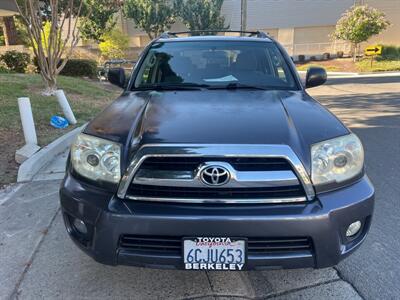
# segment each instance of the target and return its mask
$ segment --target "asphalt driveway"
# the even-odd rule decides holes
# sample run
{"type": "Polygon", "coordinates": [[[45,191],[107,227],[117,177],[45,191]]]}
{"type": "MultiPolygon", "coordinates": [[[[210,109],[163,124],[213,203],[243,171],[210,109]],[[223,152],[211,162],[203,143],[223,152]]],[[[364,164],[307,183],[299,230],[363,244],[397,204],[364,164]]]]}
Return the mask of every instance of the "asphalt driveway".
{"type": "MultiPolygon", "coordinates": [[[[44,298],[81,298],[96,299],[100,298],[165,299],[257,299],[262,298],[295,299],[301,298],[312,299],[400,299],[400,236],[398,228],[400,221],[400,183],[398,179],[400,164],[400,77],[382,78],[340,79],[330,80],[327,85],[309,91],[335,113],[360,136],[366,149],[367,171],[376,188],[376,210],[370,234],[362,247],[353,255],[336,267],[319,270],[306,269],[296,270],[280,270],[260,272],[201,272],[154,270],[130,267],[109,267],[98,264],[75,247],[65,232],[60,214],[57,194],[59,180],[33,182],[18,186],[12,191],[0,195],[0,299],[9,298],[31,299],[44,298]]],[[[62,170],[62,159],[58,158],[49,168],[59,177],[62,170]]],[[[42,174],[37,179],[55,178],[42,174]]]]}

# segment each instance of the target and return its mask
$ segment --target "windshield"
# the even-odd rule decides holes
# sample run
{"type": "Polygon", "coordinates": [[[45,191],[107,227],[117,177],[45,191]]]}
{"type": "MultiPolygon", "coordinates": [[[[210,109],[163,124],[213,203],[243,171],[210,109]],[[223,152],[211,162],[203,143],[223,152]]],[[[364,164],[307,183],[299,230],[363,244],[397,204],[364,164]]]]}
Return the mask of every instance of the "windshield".
{"type": "Polygon", "coordinates": [[[149,50],[138,72],[134,85],[134,89],[169,88],[199,87],[218,88],[250,88],[281,89],[297,89],[295,81],[285,60],[276,45],[270,42],[228,41],[198,41],[188,42],[155,42],[149,50]]]}

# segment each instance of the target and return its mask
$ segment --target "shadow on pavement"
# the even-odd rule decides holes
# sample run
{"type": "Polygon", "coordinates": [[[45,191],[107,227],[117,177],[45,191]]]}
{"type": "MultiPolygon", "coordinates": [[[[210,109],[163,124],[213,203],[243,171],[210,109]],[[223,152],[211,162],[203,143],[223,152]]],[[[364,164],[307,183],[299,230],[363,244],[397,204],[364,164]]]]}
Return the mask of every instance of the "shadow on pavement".
{"type": "Polygon", "coordinates": [[[371,84],[376,85],[386,83],[400,83],[400,76],[396,76],[376,77],[370,77],[340,78],[333,78],[328,76],[328,80],[326,84],[324,85],[330,85],[351,84],[371,84]]]}
{"type": "MultiPolygon", "coordinates": [[[[366,157],[366,170],[376,189],[376,199],[374,216],[370,233],[362,247],[337,267],[343,278],[350,282],[365,299],[398,299],[400,292],[400,232],[397,227],[400,222],[400,183],[399,179],[400,161],[400,93],[387,93],[360,94],[316,96],[319,101],[327,107],[346,123],[360,138],[364,145],[366,157]]],[[[391,79],[384,78],[379,82],[390,82],[391,79]]],[[[363,92],[363,85],[357,88],[363,92]]]]}

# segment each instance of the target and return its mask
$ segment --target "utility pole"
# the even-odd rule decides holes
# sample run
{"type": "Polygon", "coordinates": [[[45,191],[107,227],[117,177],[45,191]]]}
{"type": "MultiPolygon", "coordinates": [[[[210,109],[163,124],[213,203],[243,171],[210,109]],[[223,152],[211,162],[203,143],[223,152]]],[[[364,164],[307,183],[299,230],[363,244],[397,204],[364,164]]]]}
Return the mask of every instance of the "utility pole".
{"type": "Polygon", "coordinates": [[[241,26],[240,30],[242,31],[246,31],[247,25],[247,0],[241,0],[241,26]]]}

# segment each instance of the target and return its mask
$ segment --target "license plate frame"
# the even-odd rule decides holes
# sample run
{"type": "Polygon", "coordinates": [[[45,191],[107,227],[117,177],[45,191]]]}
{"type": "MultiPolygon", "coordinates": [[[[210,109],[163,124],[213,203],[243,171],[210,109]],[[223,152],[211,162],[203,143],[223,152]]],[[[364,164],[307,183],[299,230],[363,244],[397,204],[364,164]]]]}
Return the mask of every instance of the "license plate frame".
{"type": "Polygon", "coordinates": [[[196,237],[186,237],[182,238],[181,246],[182,252],[182,261],[183,269],[188,270],[203,271],[207,270],[224,271],[242,271],[246,269],[248,256],[248,243],[247,238],[239,237],[223,237],[200,236],[196,237]],[[242,249],[244,253],[242,263],[240,268],[239,263],[234,263],[235,267],[230,266],[233,264],[223,263],[218,262],[216,263],[211,262],[195,263],[191,263],[191,268],[188,268],[185,255],[185,251],[186,247],[185,245],[185,241],[190,241],[194,242],[196,240],[200,239],[204,240],[205,238],[210,239],[225,239],[225,242],[228,238],[232,242],[243,242],[243,247],[242,249]],[[215,268],[209,268],[209,264],[213,264],[215,268]],[[200,266],[200,264],[206,264],[207,266],[205,269],[204,266],[200,266]]]}

